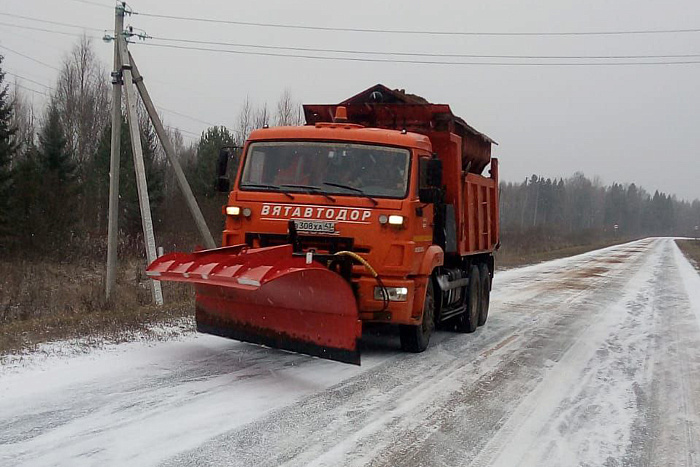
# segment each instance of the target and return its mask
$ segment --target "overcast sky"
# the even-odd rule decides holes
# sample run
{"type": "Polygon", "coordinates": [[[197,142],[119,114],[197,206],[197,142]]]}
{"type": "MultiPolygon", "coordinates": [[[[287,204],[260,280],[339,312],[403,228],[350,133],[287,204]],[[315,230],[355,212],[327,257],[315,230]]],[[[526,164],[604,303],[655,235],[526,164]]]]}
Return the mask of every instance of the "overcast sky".
{"type": "MultiPolygon", "coordinates": [[[[440,65],[323,60],[247,55],[164,48],[135,44],[130,47],[156,104],[200,120],[232,127],[240,106],[247,96],[255,103],[273,103],[286,87],[299,102],[334,103],[377,83],[419,94],[436,103],[449,103],[456,114],[500,143],[494,153],[500,158],[502,179],[517,182],[534,173],[549,177],[568,177],[578,170],[605,182],[635,182],[651,192],[657,189],[688,199],[700,198],[700,64],[649,66],[548,66],[440,65]]],[[[696,0],[661,2],[657,0],[511,0],[484,2],[370,1],[341,2],[323,1],[291,2],[287,0],[252,2],[135,0],[130,6],[137,12],[255,22],[390,30],[488,32],[554,32],[700,29],[700,2],[696,0]]],[[[700,32],[688,33],[591,36],[447,36],[303,30],[203,23],[134,15],[126,23],[145,30],[150,36],[265,45],[369,51],[445,54],[567,56],[699,54],[673,61],[700,61],[700,32]]],[[[0,44],[56,67],[78,38],[8,26],[8,24],[80,33],[79,29],[39,23],[6,15],[11,14],[102,29],[113,29],[113,3],[105,0],[0,0],[0,44]]],[[[5,70],[53,86],[57,72],[2,48],[5,70]]],[[[169,113],[166,123],[197,135],[208,125],[169,113]]],[[[111,64],[112,47],[97,39],[94,44],[106,67],[111,64]]],[[[373,56],[379,58],[486,62],[490,59],[373,56]]],[[[536,59],[533,63],[578,61],[536,59]]],[[[25,87],[42,88],[32,82],[20,81],[25,87]]],[[[100,31],[86,30],[89,35],[100,37],[100,31]]],[[[34,95],[38,105],[43,97],[34,95]]],[[[647,62],[662,59],[635,59],[647,62]]]]}

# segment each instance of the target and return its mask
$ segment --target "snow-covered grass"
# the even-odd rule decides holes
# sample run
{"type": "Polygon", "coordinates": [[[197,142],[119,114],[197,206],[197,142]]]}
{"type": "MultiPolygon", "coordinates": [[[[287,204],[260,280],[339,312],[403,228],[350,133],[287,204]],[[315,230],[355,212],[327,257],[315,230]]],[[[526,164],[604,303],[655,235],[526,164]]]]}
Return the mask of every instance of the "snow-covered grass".
{"type": "Polygon", "coordinates": [[[29,351],[43,348],[43,344],[62,340],[73,342],[80,346],[129,341],[145,333],[149,333],[149,329],[161,323],[167,324],[193,315],[193,293],[190,286],[180,284],[165,284],[166,307],[151,307],[148,280],[145,276],[143,260],[124,260],[120,265],[117,284],[110,301],[106,301],[104,294],[103,273],[104,264],[88,260],[62,263],[43,260],[1,259],[0,264],[0,355],[29,351]]]}
{"type": "Polygon", "coordinates": [[[688,259],[693,266],[700,272],[700,240],[692,239],[676,239],[676,243],[688,259]]]}
{"type": "Polygon", "coordinates": [[[79,356],[87,356],[91,358],[99,358],[105,355],[131,351],[135,348],[148,347],[160,342],[171,340],[181,340],[194,334],[194,320],[190,316],[147,325],[138,330],[126,329],[118,333],[97,333],[93,335],[70,339],[61,339],[53,341],[43,342],[11,352],[0,355],[0,377],[34,368],[44,368],[51,367],[57,364],[63,364],[79,356]]]}

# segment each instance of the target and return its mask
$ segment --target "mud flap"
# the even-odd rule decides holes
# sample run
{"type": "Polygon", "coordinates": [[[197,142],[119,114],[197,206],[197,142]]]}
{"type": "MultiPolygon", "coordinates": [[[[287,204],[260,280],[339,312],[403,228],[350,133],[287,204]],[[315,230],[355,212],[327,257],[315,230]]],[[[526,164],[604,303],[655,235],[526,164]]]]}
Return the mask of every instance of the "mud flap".
{"type": "Polygon", "coordinates": [[[357,344],[362,332],[355,297],[347,281],[321,264],[313,261],[308,264],[304,256],[294,256],[291,244],[273,247],[252,249],[242,246],[221,248],[188,254],[176,253],[163,256],[147,267],[147,274],[154,279],[194,283],[196,291],[196,319],[198,331],[202,332],[348,363],[360,364],[360,356],[357,344]]]}

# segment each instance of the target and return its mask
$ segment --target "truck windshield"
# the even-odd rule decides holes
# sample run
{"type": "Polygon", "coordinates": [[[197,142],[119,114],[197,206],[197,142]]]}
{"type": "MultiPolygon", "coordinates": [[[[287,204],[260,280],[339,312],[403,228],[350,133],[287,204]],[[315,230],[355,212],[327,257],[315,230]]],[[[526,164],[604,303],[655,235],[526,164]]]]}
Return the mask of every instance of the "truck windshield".
{"type": "Polygon", "coordinates": [[[281,187],[286,191],[295,192],[307,192],[311,189],[316,192],[343,195],[376,197],[403,198],[407,194],[409,163],[409,150],[393,147],[335,142],[308,142],[263,142],[253,143],[249,147],[243,170],[240,186],[242,190],[255,190],[261,185],[281,187]]]}

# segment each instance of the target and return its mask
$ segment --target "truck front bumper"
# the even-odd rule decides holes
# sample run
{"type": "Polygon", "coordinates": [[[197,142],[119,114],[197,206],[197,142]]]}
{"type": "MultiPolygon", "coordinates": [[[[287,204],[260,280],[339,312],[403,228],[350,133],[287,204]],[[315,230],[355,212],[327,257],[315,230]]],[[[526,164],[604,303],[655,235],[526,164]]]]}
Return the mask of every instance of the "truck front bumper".
{"type": "Polygon", "coordinates": [[[405,301],[389,301],[386,307],[384,301],[375,299],[374,289],[378,286],[376,279],[369,277],[363,277],[353,282],[357,285],[359,298],[358,302],[359,318],[364,322],[370,322],[417,325],[421,322],[427,277],[418,277],[410,279],[403,279],[383,278],[384,287],[405,287],[408,291],[405,301]]]}

